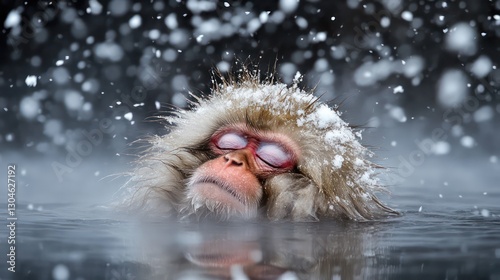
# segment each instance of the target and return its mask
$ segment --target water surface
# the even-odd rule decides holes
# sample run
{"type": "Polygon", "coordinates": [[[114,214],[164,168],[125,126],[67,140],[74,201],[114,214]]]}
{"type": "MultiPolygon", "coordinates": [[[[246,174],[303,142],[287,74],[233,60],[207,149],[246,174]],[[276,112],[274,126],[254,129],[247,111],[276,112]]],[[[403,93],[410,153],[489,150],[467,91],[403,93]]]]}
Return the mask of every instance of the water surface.
{"type": "MultiPolygon", "coordinates": [[[[120,215],[108,208],[105,204],[61,203],[18,204],[16,236],[16,273],[10,273],[4,268],[0,273],[2,279],[279,279],[500,279],[500,193],[497,186],[497,177],[487,162],[473,174],[455,165],[452,173],[447,173],[445,164],[439,161],[431,161],[419,169],[406,181],[394,187],[392,197],[383,199],[403,213],[400,217],[366,223],[325,221],[317,223],[272,223],[259,221],[218,223],[210,222],[195,223],[174,221],[165,219],[140,220],[120,215]],[[473,176],[474,188],[468,183],[473,176]]],[[[1,204],[2,217],[6,217],[6,204],[1,204]]],[[[481,162],[473,162],[479,167],[481,162]]]]}

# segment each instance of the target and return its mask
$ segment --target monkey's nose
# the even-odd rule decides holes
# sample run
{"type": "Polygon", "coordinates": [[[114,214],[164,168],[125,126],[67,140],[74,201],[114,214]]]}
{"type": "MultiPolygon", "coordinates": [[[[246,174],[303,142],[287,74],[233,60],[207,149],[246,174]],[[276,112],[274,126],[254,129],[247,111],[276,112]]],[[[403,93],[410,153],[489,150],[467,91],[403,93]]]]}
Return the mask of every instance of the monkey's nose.
{"type": "Polygon", "coordinates": [[[239,153],[229,153],[223,156],[227,164],[232,164],[237,166],[241,166],[245,165],[246,159],[245,161],[244,155],[243,155],[239,153]]]}

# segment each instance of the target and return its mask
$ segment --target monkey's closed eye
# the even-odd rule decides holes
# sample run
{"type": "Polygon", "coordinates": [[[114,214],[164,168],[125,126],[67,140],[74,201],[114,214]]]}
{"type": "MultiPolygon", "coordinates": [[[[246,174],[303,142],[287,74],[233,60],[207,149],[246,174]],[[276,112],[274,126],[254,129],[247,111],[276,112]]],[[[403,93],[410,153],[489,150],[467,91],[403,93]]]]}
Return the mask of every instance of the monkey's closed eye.
{"type": "Polygon", "coordinates": [[[227,133],[220,137],[216,142],[216,146],[220,149],[232,149],[230,150],[242,149],[246,147],[248,143],[247,139],[241,135],[234,133],[227,133]]]}
{"type": "Polygon", "coordinates": [[[272,143],[262,142],[259,146],[256,152],[257,156],[263,161],[267,164],[275,168],[281,168],[286,167],[292,165],[292,159],[291,155],[287,152],[280,146],[278,144],[272,143]]]}

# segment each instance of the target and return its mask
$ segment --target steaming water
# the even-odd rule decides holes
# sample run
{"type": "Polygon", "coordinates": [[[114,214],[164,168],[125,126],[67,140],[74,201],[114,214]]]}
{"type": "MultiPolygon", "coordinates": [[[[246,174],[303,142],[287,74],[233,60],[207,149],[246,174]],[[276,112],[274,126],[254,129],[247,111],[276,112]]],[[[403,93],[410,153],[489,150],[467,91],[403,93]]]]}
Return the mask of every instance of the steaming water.
{"type": "MultiPolygon", "coordinates": [[[[393,196],[384,200],[403,212],[403,216],[383,221],[364,223],[341,223],[329,221],[317,223],[269,223],[265,222],[225,223],[191,223],[162,220],[140,221],[120,216],[104,207],[80,203],[62,203],[18,204],[16,235],[16,273],[8,272],[2,263],[1,279],[232,279],[320,279],[500,279],[500,215],[497,165],[472,159],[461,163],[430,159],[404,182],[393,188],[393,196]]],[[[6,205],[1,205],[2,217],[6,217],[6,205]]],[[[93,184],[82,181],[81,186],[93,184]]],[[[100,195],[93,188],[92,195],[100,195]]],[[[7,252],[3,245],[2,254],[7,252]]]]}

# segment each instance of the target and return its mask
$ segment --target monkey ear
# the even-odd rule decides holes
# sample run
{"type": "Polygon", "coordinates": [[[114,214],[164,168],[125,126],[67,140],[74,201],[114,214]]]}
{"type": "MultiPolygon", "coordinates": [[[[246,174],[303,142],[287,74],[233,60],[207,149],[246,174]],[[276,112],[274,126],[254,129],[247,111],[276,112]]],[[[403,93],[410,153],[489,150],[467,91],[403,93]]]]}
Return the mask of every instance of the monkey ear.
{"type": "Polygon", "coordinates": [[[300,174],[292,173],[285,173],[273,177],[267,180],[264,186],[265,194],[267,198],[267,215],[269,219],[273,221],[282,220],[305,221],[318,221],[317,213],[320,205],[325,205],[325,201],[318,201],[324,199],[319,192],[318,186],[308,178],[300,174]]]}

